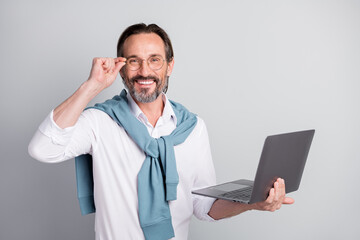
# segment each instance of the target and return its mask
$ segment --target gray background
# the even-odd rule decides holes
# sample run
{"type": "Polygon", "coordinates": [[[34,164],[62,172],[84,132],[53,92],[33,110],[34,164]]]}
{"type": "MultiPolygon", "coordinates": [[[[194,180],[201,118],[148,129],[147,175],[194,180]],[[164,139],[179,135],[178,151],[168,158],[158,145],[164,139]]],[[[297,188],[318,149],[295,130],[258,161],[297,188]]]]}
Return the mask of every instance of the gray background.
{"type": "MultiPolygon", "coordinates": [[[[130,24],[141,22],[158,24],[167,30],[173,42],[175,53],[175,67],[170,82],[169,96],[200,115],[207,122],[218,183],[242,177],[249,178],[254,177],[264,138],[271,134],[313,128],[317,130],[299,191],[290,195],[297,201],[293,206],[286,206],[274,213],[252,211],[218,223],[192,221],[189,239],[359,239],[359,190],[360,94],[360,1],[140,1],[14,1],[0,2],[0,68],[1,150],[0,173],[0,239],[93,239],[93,216],[81,217],[76,197],[74,161],[51,165],[38,162],[28,157],[27,146],[37,127],[49,112],[72,93],[87,79],[93,57],[102,56],[114,57],[118,35],[130,24]]],[[[120,78],[114,85],[100,94],[93,102],[102,101],[118,93],[123,87],[120,78]]]]}

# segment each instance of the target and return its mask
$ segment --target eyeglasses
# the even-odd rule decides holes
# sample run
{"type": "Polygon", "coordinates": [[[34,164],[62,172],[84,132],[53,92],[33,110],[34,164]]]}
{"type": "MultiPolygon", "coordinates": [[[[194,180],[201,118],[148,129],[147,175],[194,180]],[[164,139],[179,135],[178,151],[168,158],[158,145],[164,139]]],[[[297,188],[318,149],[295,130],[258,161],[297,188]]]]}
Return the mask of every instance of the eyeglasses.
{"type": "MultiPolygon", "coordinates": [[[[149,57],[146,61],[149,67],[153,70],[157,70],[161,69],[163,65],[165,60],[161,57],[163,56],[155,55],[150,57],[149,57]]],[[[126,65],[130,70],[135,71],[141,68],[143,63],[144,60],[145,62],[145,59],[142,59],[138,57],[131,57],[126,60],[127,65],[126,65]]]]}

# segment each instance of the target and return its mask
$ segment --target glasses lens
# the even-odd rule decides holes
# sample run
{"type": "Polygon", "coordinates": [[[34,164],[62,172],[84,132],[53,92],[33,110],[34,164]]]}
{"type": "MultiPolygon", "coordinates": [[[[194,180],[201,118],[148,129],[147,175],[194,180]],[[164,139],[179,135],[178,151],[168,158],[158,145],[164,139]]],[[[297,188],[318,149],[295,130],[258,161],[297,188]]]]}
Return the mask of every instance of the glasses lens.
{"type": "Polygon", "coordinates": [[[141,64],[141,60],[137,58],[129,58],[127,61],[128,67],[129,65],[130,70],[138,70],[140,68],[141,64]]]}
{"type": "MultiPolygon", "coordinates": [[[[162,57],[160,56],[152,56],[147,59],[148,66],[153,70],[157,70],[163,67],[164,61],[162,57]]],[[[140,69],[143,61],[141,58],[133,57],[132,58],[128,58],[127,62],[127,66],[129,69],[134,71],[140,69]]]]}
{"type": "Polygon", "coordinates": [[[158,70],[159,69],[163,66],[164,60],[159,56],[153,56],[148,59],[148,61],[149,67],[154,70],[158,70]]]}

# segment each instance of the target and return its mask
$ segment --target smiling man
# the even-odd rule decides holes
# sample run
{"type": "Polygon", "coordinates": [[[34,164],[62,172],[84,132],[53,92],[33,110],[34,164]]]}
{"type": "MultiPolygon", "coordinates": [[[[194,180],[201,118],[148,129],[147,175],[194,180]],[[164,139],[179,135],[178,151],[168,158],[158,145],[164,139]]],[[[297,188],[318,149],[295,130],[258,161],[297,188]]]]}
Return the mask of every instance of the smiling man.
{"type": "Polygon", "coordinates": [[[118,53],[119,56],[126,56],[128,66],[122,69],[121,75],[125,83],[131,94],[137,102],[149,103],[157,100],[159,95],[167,88],[168,80],[168,76],[170,76],[174,63],[173,55],[171,53],[167,54],[164,52],[165,48],[163,41],[159,35],[153,33],[151,34],[142,34],[132,35],[126,39],[121,38],[118,45],[122,46],[118,53]],[[147,57],[144,59],[140,56],[147,57]]]}
{"type": "Polygon", "coordinates": [[[215,173],[212,161],[207,131],[203,120],[178,103],[169,100],[165,95],[174,64],[174,55],[170,40],[165,31],[156,25],[135,24],[127,28],[120,37],[117,50],[118,58],[94,58],[89,78],[66,100],[53,110],[40,126],[29,145],[29,154],[40,161],[51,163],[64,161],[76,157],[76,163],[78,194],[82,215],[96,211],[95,223],[96,239],[187,239],[190,220],[193,214],[201,220],[212,221],[233,216],[252,209],[274,211],[280,208],[283,203],[291,204],[294,200],[285,197],[285,184],[281,178],[275,183],[266,201],[249,205],[191,195],[192,190],[215,184],[215,173]],[[95,96],[114,82],[119,72],[126,88],[117,96],[93,107],[85,109],[87,105],[95,96]]]}

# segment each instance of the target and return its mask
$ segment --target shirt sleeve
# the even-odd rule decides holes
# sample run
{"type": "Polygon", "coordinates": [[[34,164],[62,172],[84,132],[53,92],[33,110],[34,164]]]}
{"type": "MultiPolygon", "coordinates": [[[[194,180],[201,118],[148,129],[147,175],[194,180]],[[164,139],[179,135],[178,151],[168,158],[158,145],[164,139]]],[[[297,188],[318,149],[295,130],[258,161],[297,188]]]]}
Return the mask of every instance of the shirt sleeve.
{"type": "Polygon", "coordinates": [[[48,116],[43,121],[35,133],[28,147],[28,151],[30,156],[40,161],[48,163],[55,163],[64,161],[86,153],[92,153],[96,145],[95,137],[96,125],[91,119],[93,115],[91,111],[84,111],[80,116],[77,122],[74,126],[65,128],[63,129],[58,126],[53,119],[53,109],[48,116]]]}
{"type": "MultiPolygon", "coordinates": [[[[212,159],[210,145],[207,130],[205,124],[203,120],[199,119],[199,124],[201,124],[200,139],[202,145],[198,148],[202,150],[201,151],[196,165],[197,169],[197,173],[194,181],[193,190],[208,187],[216,184],[216,176],[214,167],[212,159]]],[[[213,204],[216,199],[208,197],[192,194],[194,214],[199,220],[212,221],[217,221],[210,217],[208,214],[213,204]]]]}

